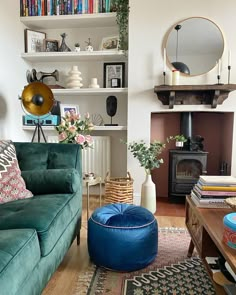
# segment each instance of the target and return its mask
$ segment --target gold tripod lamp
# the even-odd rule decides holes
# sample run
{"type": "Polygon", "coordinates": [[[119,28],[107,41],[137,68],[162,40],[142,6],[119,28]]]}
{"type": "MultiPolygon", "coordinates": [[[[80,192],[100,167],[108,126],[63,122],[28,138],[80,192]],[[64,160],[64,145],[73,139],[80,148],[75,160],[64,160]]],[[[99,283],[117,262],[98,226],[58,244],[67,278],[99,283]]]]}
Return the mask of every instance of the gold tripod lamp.
{"type": "Polygon", "coordinates": [[[32,140],[33,143],[35,136],[37,131],[38,137],[38,142],[40,142],[40,133],[42,134],[45,142],[46,142],[46,140],[42,127],[42,122],[39,117],[47,114],[49,115],[55,103],[55,100],[53,94],[51,90],[46,84],[36,81],[31,83],[25,87],[20,98],[23,106],[26,111],[27,112],[35,118],[36,117],[35,122],[34,120],[35,128],[33,135],[32,140]]]}

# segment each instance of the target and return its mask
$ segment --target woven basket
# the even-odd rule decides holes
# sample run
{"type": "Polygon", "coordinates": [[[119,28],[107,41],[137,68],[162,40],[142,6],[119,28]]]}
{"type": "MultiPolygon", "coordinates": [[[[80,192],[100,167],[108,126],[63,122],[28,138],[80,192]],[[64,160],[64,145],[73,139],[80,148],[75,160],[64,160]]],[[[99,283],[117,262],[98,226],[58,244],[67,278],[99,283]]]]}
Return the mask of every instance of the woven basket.
{"type": "Polygon", "coordinates": [[[133,204],[133,180],[129,172],[127,172],[127,177],[119,177],[111,178],[108,171],[105,180],[105,192],[104,201],[106,204],[113,203],[122,203],[133,204]]]}
{"type": "Polygon", "coordinates": [[[232,211],[236,211],[236,197],[231,197],[226,199],[225,198],[225,202],[234,210],[232,211]]]}

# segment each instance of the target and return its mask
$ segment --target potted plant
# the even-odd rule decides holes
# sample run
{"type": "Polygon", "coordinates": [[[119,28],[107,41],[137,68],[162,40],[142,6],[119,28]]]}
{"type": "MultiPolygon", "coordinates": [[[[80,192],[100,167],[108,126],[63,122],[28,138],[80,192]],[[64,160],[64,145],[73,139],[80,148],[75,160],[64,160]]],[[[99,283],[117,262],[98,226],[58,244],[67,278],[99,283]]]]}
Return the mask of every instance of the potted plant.
{"type": "Polygon", "coordinates": [[[175,135],[172,139],[176,140],[175,141],[176,148],[177,147],[183,147],[185,141],[186,142],[187,140],[184,135],[180,134],[182,135],[175,135]]]}
{"type": "MultiPolygon", "coordinates": [[[[146,173],[146,179],[142,185],[141,196],[141,205],[149,210],[154,214],[156,210],[156,189],[151,177],[151,171],[156,168],[159,168],[164,161],[160,156],[163,150],[166,146],[166,144],[156,140],[150,143],[151,144],[147,144],[142,140],[138,142],[133,142],[128,144],[128,148],[135,158],[137,158],[140,164],[140,166],[144,168],[146,173]]],[[[167,139],[167,143],[171,138],[171,137],[167,139]]]]}
{"type": "Polygon", "coordinates": [[[75,52],[79,52],[80,50],[80,44],[78,42],[74,44],[75,48],[75,52]]]}
{"type": "Polygon", "coordinates": [[[128,50],[128,28],[129,8],[129,0],[114,0],[114,6],[111,10],[116,12],[116,21],[118,25],[119,35],[119,42],[118,49],[121,50],[128,50]]]}

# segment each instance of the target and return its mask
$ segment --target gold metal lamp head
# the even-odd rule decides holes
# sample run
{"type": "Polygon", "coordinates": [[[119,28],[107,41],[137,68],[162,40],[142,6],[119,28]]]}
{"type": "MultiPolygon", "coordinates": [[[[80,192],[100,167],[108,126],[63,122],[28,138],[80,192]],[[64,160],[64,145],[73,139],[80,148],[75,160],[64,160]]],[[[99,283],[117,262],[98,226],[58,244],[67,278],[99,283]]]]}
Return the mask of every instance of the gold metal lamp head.
{"type": "Polygon", "coordinates": [[[32,82],[24,88],[24,89],[21,96],[22,103],[26,111],[33,115],[37,116],[41,116],[49,113],[51,110],[55,102],[53,94],[51,90],[48,86],[43,83],[39,82],[32,82]]]}

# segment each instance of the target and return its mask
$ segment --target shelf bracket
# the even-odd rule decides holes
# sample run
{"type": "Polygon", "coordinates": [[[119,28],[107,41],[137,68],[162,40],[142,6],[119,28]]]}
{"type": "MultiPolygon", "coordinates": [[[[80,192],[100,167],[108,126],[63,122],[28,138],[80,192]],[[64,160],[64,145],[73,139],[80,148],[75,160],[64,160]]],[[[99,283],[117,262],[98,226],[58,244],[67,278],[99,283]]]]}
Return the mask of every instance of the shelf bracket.
{"type": "Polygon", "coordinates": [[[169,102],[169,109],[173,109],[174,108],[175,100],[175,91],[170,91],[169,102]]]}
{"type": "Polygon", "coordinates": [[[211,106],[212,108],[216,108],[217,106],[220,95],[220,90],[215,90],[214,93],[214,97],[213,97],[211,106]]]}

